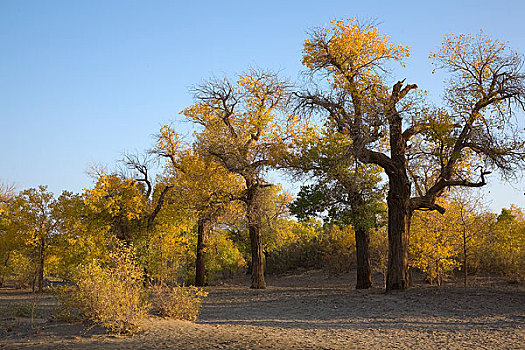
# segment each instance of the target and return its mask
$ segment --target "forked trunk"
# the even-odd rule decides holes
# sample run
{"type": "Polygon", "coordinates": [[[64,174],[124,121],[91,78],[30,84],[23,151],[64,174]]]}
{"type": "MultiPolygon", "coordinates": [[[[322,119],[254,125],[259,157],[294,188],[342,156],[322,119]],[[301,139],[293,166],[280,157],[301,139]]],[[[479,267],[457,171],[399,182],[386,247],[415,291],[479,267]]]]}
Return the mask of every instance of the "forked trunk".
{"type": "Polygon", "coordinates": [[[389,258],[387,270],[386,291],[392,290],[407,289],[410,284],[410,277],[408,271],[408,243],[410,223],[412,212],[410,205],[411,187],[410,181],[407,172],[407,160],[406,155],[408,135],[403,135],[402,118],[395,107],[396,103],[402,99],[411,89],[417,88],[417,85],[408,85],[402,88],[403,81],[399,81],[394,85],[390,101],[390,110],[388,110],[388,115],[390,130],[390,153],[391,162],[381,161],[389,179],[389,189],[387,198],[388,212],[388,224],[389,258]]]}
{"type": "Polygon", "coordinates": [[[369,246],[370,238],[368,233],[366,229],[360,228],[356,228],[355,231],[356,247],[357,269],[357,280],[356,289],[367,289],[372,286],[371,275],[370,263],[369,258],[369,246]]]}
{"type": "Polygon", "coordinates": [[[410,280],[408,270],[408,245],[409,231],[412,212],[409,205],[410,201],[410,185],[408,177],[398,174],[398,176],[390,176],[389,181],[389,190],[387,199],[388,209],[388,227],[389,257],[387,273],[386,291],[405,289],[409,288],[410,280]]]}
{"type": "Polygon", "coordinates": [[[195,286],[204,286],[206,282],[205,252],[206,245],[207,241],[207,236],[206,232],[208,224],[207,219],[202,218],[198,220],[197,227],[197,234],[198,234],[196,258],[196,265],[195,286]]]}

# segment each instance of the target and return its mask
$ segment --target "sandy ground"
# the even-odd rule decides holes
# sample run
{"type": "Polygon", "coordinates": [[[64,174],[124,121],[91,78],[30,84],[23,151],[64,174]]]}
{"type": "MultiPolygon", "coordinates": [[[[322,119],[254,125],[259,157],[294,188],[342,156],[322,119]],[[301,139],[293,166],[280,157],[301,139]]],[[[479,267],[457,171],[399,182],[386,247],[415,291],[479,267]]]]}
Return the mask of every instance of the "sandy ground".
{"type": "MultiPolygon", "coordinates": [[[[45,349],[142,349],[159,348],[182,349],[486,349],[525,349],[525,285],[508,285],[499,279],[481,278],[473,281],[473,286],[466,288],[453,284],[437,287],[420,284],[407,291],[386,294],[380,289],[361,291],[353,289],[355,281],[352,274],[328,278],[319,271],[309,271],[301,274],[268,279],[269,287],[265,290],[250,290],[246,281],[231,282],[207,288],[209,295],[204,302],[201,314],[196,323],[150,317],[144,322],[142,333],[132,337],[106,335],[101,328],[87,328],[81,324],[70,324],[47,321],[45,315],[49,315],[55,302],[52,297],[38,297],[39,311],[33,320],[0,315],[0,349],[40,348],[45,349]]],[[[0,290],[0,306],[32,300],[31,293],[9,290],[0,290]]]]}

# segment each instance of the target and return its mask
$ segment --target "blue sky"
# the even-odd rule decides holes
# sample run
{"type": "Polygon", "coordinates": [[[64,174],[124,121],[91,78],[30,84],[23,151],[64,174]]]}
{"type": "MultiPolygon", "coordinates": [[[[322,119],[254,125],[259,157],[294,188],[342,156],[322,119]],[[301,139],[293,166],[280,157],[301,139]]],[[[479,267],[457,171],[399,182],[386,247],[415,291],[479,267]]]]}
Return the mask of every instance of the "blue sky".
{"type": "MultiPolygon", "coordinates": [[[[331,19],[355,17],[374,20],[382,32],[391,36],[394,42],[413,46],[405,69],[399,69],[394,75],[429,91],[433,102],[439,103],[443,85],[443,75],[431,75],[432,67],[428,59],[429,52],[438,48],[445,33],[475,33],[481,30],[494,38],[508,42],[513,49],[525,54],[525,32],[523,28],[524,3],[520,1],[358,1],[193,1],[44,1],[0,0],[0,140],[1,180],[16,183],[19,189],[45,184],[57,194],[66,189],[76,192],[93,185],[86,173],[89,163],[102,163],[111,167],[124,151],[140,151],[151,147],[154,135],[161,125],[177,120],[176,127],[184,133],[191,134],[191,126],[181,120],[178,112],[193,102],[188,88],[214,75],[233,75],[254,66],[276,70],[292,80],[298,80],[303,42],[309,29],[327,24],[331,19]]],[[[525,208],[525,185],[522,180],[510,186],[500,184],[496,174],[483,192],[494,210],[513,203],[525,208]]]]}

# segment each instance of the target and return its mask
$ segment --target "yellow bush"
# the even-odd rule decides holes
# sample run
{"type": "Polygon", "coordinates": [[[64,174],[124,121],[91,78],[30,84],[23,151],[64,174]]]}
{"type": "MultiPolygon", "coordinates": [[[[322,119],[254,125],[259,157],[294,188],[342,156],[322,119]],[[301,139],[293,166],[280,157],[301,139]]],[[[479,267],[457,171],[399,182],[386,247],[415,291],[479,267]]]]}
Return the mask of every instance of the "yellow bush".
{"type": "Polygon", "coordinates": [[[9,260],[9,264],[6,270],[11,274],[10,278],[14,284],[15,288],[21,288],[25,287],[30,286],[34,279],[36,270],[35,265],[27,255],[20,251],[13,251],[9,260]]]}
{"type": "Polygon", "coordinates": [[[497,218],[489,231],[485,233],[483,244],[479,247],[478,252],[480,264],[483,268],[491,272],[501,274],[505,276],[512,282],[516,282],[525,280],[525,212],[520,208],[512,205],[509,209],[502,209],[501,213],[497,218]]]}
{"type": "Polygon", "coordinates": [[[457,204],[443,200],[439,203],[447,210],[443,215],[435,211],[427,212],[416,212],[413,217],[410,235],[410,250],[411,258],[410,265],[423,271],[426,275],[427,280],[432,284],[440,285],[451,275],[454,270],[460,266],[458,259],[458,255],[459,247],[456,243],[460,236],[461,229],[463,228],[457,204]]]}
{"type": "Polygon", "coordinates": [[[242,254],[232,240],[228,238],[227,232],[219,230],[217,230],[209,237],[207,245],[205,249],[206,255],[206,263],[207,277],[208,281],[212,281],[218,278],[227,278],[233,276],[246,266],[246,262],[242,254]]]}
{"type": "Polygon", "coordinates": [[[178,222],[159,225],[153,235],[146,237],[138,244],[142,246],[145,261],[144,264],[147,268],[149,277],[153,280],[162,283],[182,283],[186,281],[191,281],[195,270],[191,264],[195,261],[196,237],[193,237],[191,230],[192,223],[188,222],[178,222]]]}
{"type": "Polygon", "coordinates": [[[342,227],[335,225],[330,225],[325,227],[323,235],[321,237],[321,247],[323,264],[323,268],[327,270],[331,274],[337,274],[347,272],[355,265],[355,259],[356,245],[354,228],[350,225],[342,227]]]}
{"type": "Polygon", "coordinates": [[[151,287],[152,307],[153,312],[161,316],[184,320],[195,321],[199,313],[202,302],[202,300],[208,293],[197,287],[186,287],[180,286],[170,287],[163,285],[159,285],[151,287]]]}
{"type": "Polygon", "coordinates": [[[107,328],[112,332],[116,333],[133,334],[139,329],[141,319],[146,316],[149,306],[146,300],[142,279],[142,270],[135,264],[131,248],[119,249],[114,256],[114,266],[104,267],[96,263],[89,264],[80,268],[75,279],[76,285],[72,290],[71,304],[77,307],[83,318],[99,324],[107,328]]]}

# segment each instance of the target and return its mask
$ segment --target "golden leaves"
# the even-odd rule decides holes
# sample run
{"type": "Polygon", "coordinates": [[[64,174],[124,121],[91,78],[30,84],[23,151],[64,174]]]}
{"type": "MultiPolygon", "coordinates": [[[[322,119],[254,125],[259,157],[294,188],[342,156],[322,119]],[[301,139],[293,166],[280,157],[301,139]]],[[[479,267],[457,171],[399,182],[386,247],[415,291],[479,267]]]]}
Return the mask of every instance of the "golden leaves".
{"type": "Polygon", "coordinates": [[[364,86],[382,85],[383,63],[388,60],[400,61],[409,56],[409,46],[395,45],[390,41],[390,37],[379,33],[378,29],[370,25],[362,25],[355,17],[347,20],[332,20],[330,26],[317,30],[304,42],[303,59],[303,64],[313,71],[322,70],[326,72],[329,82],[335,87],[348,87],[348,84],[360,84],[364,86]]]}
{"type": "Polygon", "coordinates": [[[506,112],[500,109],[503,101],[519,92],[523,78],[519,72],[522,66],[522,58],[507,47],[505,43],[492,39],[481,32],[475,35],[469,34],[450,34],[446,35],[440,49],[428,56],[438,68],[447,70],[454,75],[449,82],[447,99],[454,102],[454,107],[459,111],[475,108],[477,112],[486,107],[502,116],[506,112]]]}
{"type": "Polygon", "coordinates": [[[155,147],[155,150],[162,155],[171,155],[175,158],[179,153],[182,145],[182,141],[180,135],[172,128],[168,124],[161,127],[159,135],[158,135],[155,147]]]}
{"type": "Polygon", "coordinates": [[[439,204],[446,209],[445,214],[441,214],[435,211],[427,212],[416,212],[412,220],[410,244],[410,251],[412,255],[411,265],[420,269],[426,273],[429,280],[438,284],[459,265],[457,260],[458,250],[458,243],[462,230],[466,228],[460,214],[461,210],[466,210],[466,208],[459,208],[460,204],[450,201],[439,199],[439,204]]]}
{"type": "Polygon", "coordinates": [[[199,89],[202,93],[197,97],[197,103],[185,109],[182,113],[189,119],[203,126],[204,130],[197,133],[198,145],[208,152],[217,156],[226,168],[233,172],[241,175],[250,172],[257,172],[265,166],[276,164],[277,160],[287,148],[291,140],[299,135],[305,128],[303,123],[297,116],[280,114],[282,109],[285,105],[289,96],[288,84],[280,80],[274,73],[255,70],[251,70],[247,73],[240,75],[235,84],[226,80],[218,82],[212,80],[199,89]]]}
{"type": "Polygon", "coordinates": [[[84,198],[85,205],[95,212],[102,213],[104,212],[110,215],[111,217],[122,216],[129,220],[138,219],[145,206],[144,197],[137,186],[136,182],[132,179],[121,179],[117,174],[102,174],[93,189],[85,189],[84,198]]]}

